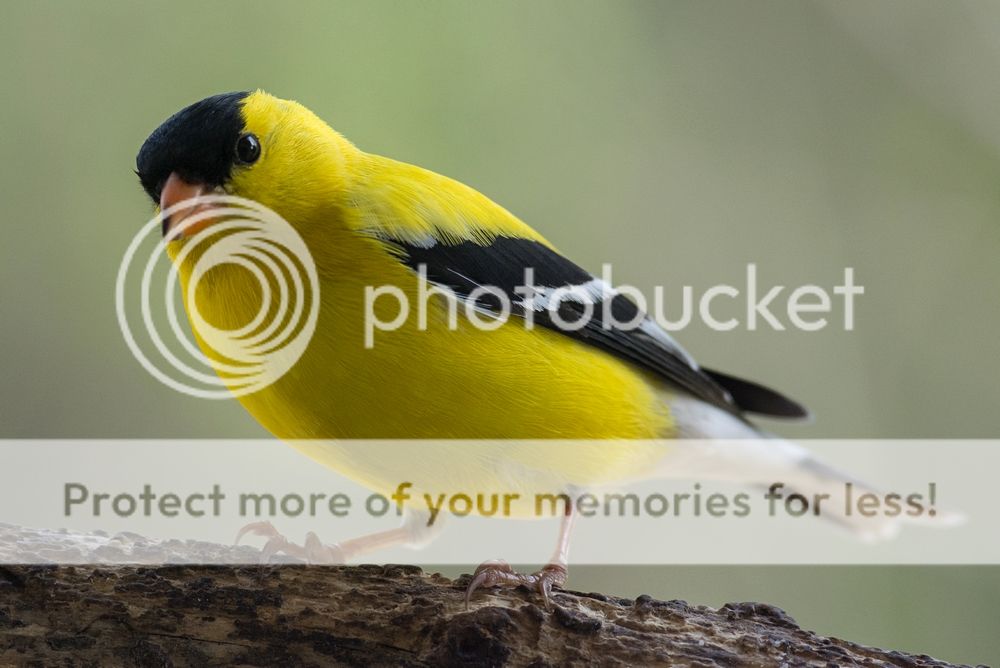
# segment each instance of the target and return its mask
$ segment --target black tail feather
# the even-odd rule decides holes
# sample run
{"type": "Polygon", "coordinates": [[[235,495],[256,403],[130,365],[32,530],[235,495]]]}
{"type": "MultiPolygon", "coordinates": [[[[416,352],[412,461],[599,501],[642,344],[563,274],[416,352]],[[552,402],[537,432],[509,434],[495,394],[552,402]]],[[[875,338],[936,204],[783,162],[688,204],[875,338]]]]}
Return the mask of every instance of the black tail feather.
{"type": "Polygon", "coordinates": [[[772,417],[793,418],[806,418],[811,415],[806,408],[797,402],[775,391],[753,382],[724,374],[710,369],[700,369],[719,385],[729,392],[737,406],[743,411],[772,417]]]}

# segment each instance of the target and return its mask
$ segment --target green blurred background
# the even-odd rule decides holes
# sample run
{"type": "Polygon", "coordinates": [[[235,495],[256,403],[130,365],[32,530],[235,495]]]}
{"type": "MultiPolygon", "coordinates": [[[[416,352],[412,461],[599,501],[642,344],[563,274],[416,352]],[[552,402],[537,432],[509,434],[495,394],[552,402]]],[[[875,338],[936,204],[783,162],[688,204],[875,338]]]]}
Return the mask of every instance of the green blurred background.
{"type": "MultiPolygon", "coordinates": [[[[741,283],[747,262],[757,262],[763,284],[834,284],[849,265],[868,292],[858,300],[857,330],[725,332],[692,326],[678,337],[703,362],[783,388],[815,410],[814,424],[772,426],[792,437],[1000,437],[996,382],[1000,368],[1000,2],[849,2],[453,2],[255,3],[5,2],[0,27],[0,193],[4,230],[0,248],[0,437],[244,437],[264,434],[236,402],[207,402],[178,394],[148,377],[125,348],[114,316],[113,287],[122,252],[151,209],[132,172],[136,150],[149,132],[176,109],[212,93],[257,87],[303,102],[364,149],[419,164],[477,187],[532,224],[585,267],[613,263],[616,280],[642,287],[741,283]]],[[[676,598],[712,605],[745,598],[777,603],[808,628],[862,642],[971,662],[1000,661],[1000,568],[732,568],[590,569],[573,571],[572,588],[676,598]]]]}

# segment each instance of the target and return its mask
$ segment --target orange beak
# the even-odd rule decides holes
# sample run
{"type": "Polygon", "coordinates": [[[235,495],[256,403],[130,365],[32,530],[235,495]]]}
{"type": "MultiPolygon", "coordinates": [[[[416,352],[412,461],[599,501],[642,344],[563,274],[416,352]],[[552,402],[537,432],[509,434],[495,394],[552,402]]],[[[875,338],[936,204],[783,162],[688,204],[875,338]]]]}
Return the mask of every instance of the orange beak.
{"type": "Polygon", "coordinates": [[[162,188],[159,202],[161,213],[173,207],[180,205],[178,209],[163,217],[162,230],[164,237],[170,236],[171,240],[181,238],[190,237],[210,225],[216,218],[207,216],[189,224],[182,224],[184,220],[198,213],[214,208],[215,204],[191,202],[189,206],[185,206],[183,202],[212,193],[213,189],[203,183],[190,183],[183,180],[177,173],[172,172],[162,188]]]}

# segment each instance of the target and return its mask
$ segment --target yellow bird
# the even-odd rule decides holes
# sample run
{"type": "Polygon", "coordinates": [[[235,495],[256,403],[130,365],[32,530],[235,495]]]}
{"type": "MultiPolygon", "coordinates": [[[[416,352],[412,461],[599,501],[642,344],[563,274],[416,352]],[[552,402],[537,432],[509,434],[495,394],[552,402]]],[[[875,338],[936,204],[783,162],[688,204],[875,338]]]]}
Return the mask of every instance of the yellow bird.
{"type": "MultiPolygon", "coordinates": [[[[746,413],[799,418],[807,413],[798,403],[762,386],[701,367],[670,336],[627,299],[560,254],[544,237],[499,205],[468,186],[421,168],[362,151],[300,104],[257,91],[222,94],[198,102],[173,115],[149,136],[137,156],[137,172],[148,195],[163,211],[199,194],[224,193],[257,201],[288,221],[309,247],[320,281],[318,325],[305,352],[288,373],[269,386],[239,399],[256,420],[280,439],[541,439],[616,440],[616,447],[583,447],[570,451],[520,445],[505,452],[527,478],[541,471],[552,479],[582,485],[639,475],[656,468],[664,453],[650,438],[766,438],[747,420],[746,413]],[[435,301],[424,328],[413,318],[366,346],[366,287],[391,284],[416,301],[423,280],[457,295],[483,314],[499,311],[497,297],[474,293],[478,286],[493,286],[511,298],[511,317],[488,331],[463,318],[451,327],[443,301],[435,301]],[[558,325],[556,315],[578,316],[588,303],[597,315],[578,330],[558,325]],[[528,267],[540,289],[533,295],[512,294],[528,267]],[[637,327],[607,327],[600,314],[609,312],[637,327]],[[553,290],[572,287],[574,296],[553,307],[553,290]]],[[[372,487],[390,486],[433,467],[452,484],[494,485],[506,463],[451,450],[447,461],[427,462],[423,452],[402,453],[391,462],[371,451],[332,444],[302,447],[310,456],[372,487]]],[[[257,314],[260,296],[255,280],[237,267],[218,267],[215,279],[197,287],[195,307],[217,327],[241,327],[257,314]]],[[[483,564],[470,587],[530,584],[544,593],[565,581],[570,515],[568,511],[553,562],[534,575],[519,575],[501,562],[483,564]]],[[[345,559],[376,547],[418,540],[419,532],[413,522],[397,531],[321,547],[313,534],[300,549],[269,529],[270,547],[317,558],[345,559]]],[[[770,457],[779,459],[806,484],[821,483],[830,477],[799,447],[774,438],[770,457]]],[[[175,258],[197,230],[210,229],[212,218],[170,240],[167,251],[175,258]]],[[[164,220],[164,234],[175,232],[194,207],[164,220]]],[[[191,254],[178,267],[184,293],[197,254],[191,254]]],[[[393,304],[379,302],[379,317],[391,320],[393,304]]],[[[206,355],[218,362],[220,353],[203,345],[206,355]]]]}

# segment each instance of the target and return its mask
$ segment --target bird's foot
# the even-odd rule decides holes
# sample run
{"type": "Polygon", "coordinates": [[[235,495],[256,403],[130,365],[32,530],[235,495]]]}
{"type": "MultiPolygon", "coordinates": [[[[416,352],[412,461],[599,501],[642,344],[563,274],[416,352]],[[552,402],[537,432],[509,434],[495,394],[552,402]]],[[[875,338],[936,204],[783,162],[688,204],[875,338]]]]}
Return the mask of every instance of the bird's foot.
{"type": "Polygon", "coordinates": [[[509,564],[503,561],[488,561],[480,565],[475,571],[466,591],[466,608],[468,608],[472,594],[479,588],[490,587],[514,588],[522,585],[536,589],[542,596],[545,607],[550,608],[550,594],[553,587],[562,587],[566,582],[568,573],[565,565],[557,563],[549,563],[540,570],[532,574],[523,574],[515,572],[509,564]]]}
{"type": "Polygon", "coordinates": [[[324,545],[313,531],[306,535],[303,546],[290,541],[283,535],[268,521],[261,521],[248,524],[240,529],[234,542],[238,544],[245,535],[250,534],[269,538],[261,551],[261,563],[268,563],[272,557],[278,554],[283,554],[303,559],[310,564],[345,564],[345,555],[338,545],[324,545]]]}

